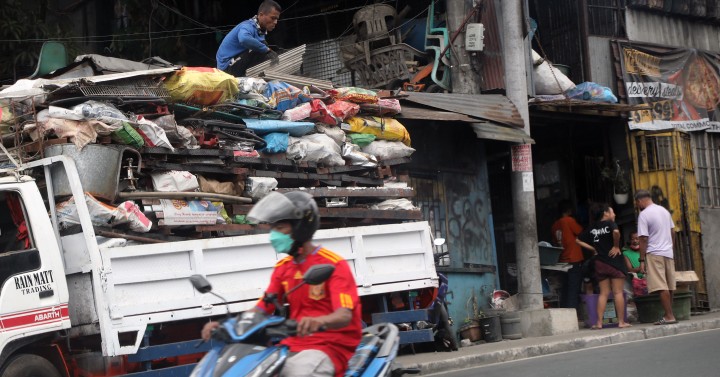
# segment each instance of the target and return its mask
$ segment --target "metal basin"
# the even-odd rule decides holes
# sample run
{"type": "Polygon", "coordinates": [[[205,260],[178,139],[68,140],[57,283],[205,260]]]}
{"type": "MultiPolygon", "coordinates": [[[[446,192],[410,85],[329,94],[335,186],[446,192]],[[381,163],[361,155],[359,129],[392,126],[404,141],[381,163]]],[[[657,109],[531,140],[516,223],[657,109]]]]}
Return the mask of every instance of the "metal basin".
{"type": "MultiPolygon", "coordinates": [[[[83,190],[97,198],[113,202],[117,196],[123,153],[131,152],[137,155],[136,159],[138,166],[141,161],[140,154],[135,150],[126,146],[116,145],[106,145],[88,144],[79,152],[74,144],[58,144],[47,147],[44,152],[45,157],[64,155],[71,157],[75,162],[83,190]]],[[[72,195],[66,172],[61,165],[54,164],[51,168],[53,189],[56,197],[68,196],[72,195]]]]}

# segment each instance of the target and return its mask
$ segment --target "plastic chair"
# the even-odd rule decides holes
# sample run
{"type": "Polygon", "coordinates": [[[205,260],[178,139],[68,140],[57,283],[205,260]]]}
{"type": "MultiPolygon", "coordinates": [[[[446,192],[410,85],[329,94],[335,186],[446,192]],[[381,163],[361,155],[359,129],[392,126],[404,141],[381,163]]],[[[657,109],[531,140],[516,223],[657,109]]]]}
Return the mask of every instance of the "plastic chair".
{"type": "Polygon", "coordinates": [[[450,62],[449,60],[450,52],[449,48],[441,57],[442,52],[449,43],[448,31],[446,27],[435,27],[434,8],[434,2],[431,2],[428,12],[426,27],[426,34],[425,51],[433,51],[434,59],[431,77],[432,81],[445,90],[451,90],[451,77],[449,68],[450,62]],[[439,77],[438,71],[441,65],[446,65],[442,72],[442,77],[439,77]]]}
{"type": "Polygon", "coordinates": [[[43,76],[67,65],[67,56],[65,46],[61,42],[51,41],[43,42],[38,58],[38,63],[35,72],[28,78],[32,79],[43,76]]]}
{"type": "Polygon", "coordinates": [[[389,5],[383,4],[375,4],[363,8],[357,11],[353,17],[353,26],[359,42],[363,47],[366,64],[371,65],[371,50],[390,45],[394,45],[400,43],[400,28],[390,31],[387,24],[394,25],[397,15],[396,9],[389,5]]]}

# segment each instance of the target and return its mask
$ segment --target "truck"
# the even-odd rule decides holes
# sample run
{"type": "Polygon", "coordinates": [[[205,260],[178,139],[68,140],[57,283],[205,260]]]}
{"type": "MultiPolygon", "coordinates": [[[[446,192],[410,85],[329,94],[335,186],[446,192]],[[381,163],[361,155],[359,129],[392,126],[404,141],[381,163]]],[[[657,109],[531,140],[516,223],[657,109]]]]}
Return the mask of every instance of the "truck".
{"type": "MultiPolygon", "coordinates": [[[[145,244],[97,236],[84,199],[85,194],[75,161],[66,155],[57,155],[0,170],[0,314],[0,377],[28,376],[70,377],[111,376],[187,376],[209,345],[197,347],[200,329],[207,320],[250,309],[263,294],[275,263],[281,259],[270,246],[267,235],[259,234],[145,244]],[[65,235],[59,227],[52,176],[59,169],[66,174],[77,209],[81,231],[65,235]],[[206,275],[219,297],[196,293],[188,279],[195,274],[206,275]]],[[[353,269],[360,296],[438,287],[429,223],[418,222],[319,230],[315,237],[316,242],[344,257],[353,269]]]]}

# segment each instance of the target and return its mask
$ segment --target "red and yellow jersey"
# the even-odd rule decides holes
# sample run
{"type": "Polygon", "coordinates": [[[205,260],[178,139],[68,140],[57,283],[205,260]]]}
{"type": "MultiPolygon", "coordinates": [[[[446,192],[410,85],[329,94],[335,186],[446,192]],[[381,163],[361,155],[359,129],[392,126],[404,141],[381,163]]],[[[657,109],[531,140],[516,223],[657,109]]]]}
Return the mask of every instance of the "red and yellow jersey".
{"type": "MultiPolygon", "coordinates": [[[[282,343],[290,347],[291,352],[313,349],[325,352],[334,363],[336,376],[342,376],[361,338],[361,309],[355,281],[348,264],[342,257],[322,247],[319,247],[301,263],[296,263],[292,257],[287,257],[279,261],[275,266],[267,292],[276,294],[280,297],[301,283],[303,274],[312,266],[318,264],[331,264],[335,266],[335,270],[329,280],[319,285],[305,285],[292,292],[287,299],[290,305],[290,318],[299,320],[307,316],[314,317],[327,315],[342,308],[352,311],[352,321],[345,328],[320,332],[304,337],[292,337],[285,339],[282,343]]],[[[256,305],[268,314],[273,308],[261,301],[256,305]]]]}

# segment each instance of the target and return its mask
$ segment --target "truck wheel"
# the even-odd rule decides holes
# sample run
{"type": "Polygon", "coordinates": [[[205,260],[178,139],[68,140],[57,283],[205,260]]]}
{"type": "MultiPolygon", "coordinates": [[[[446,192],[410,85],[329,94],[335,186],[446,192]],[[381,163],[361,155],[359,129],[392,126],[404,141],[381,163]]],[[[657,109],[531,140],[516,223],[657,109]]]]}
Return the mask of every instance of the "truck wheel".
{"type": "Polygon", "coordinates": [[[438,328],[439,328],[438,335],[439,340],[445,349],[449,349],[449,351],[457,351],[458,347],[457,340],[452,326],[449,322],[449,316],[446,309],[445,309],[444,305],[439,305],[438,328]]]}
{"type": "Polygon", "coordinates": [[[44,358],[33,354],[20,354],[10,359],[2,374],[2,377],[62,377],[60,373],[51,362],[44,358]]]}

